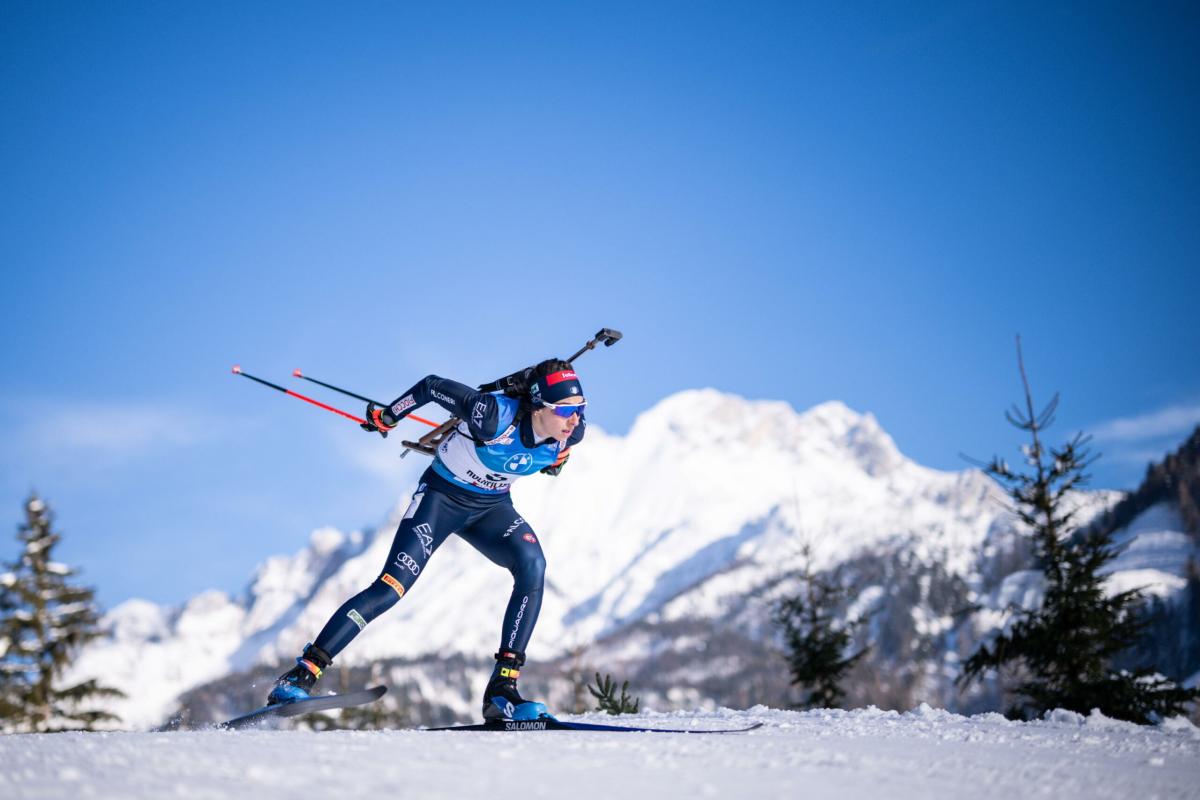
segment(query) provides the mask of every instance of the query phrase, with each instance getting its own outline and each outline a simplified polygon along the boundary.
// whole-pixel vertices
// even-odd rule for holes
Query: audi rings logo
[[[399,565],[409,570],[414,576],[419,575],[420,567],[410,555],[405,552],[401,552],[395,557],[395,562]]]

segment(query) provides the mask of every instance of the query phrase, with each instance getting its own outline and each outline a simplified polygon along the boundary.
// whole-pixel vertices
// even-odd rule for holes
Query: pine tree
[[[1015,407],[1005,414],[1010,423],[1029,434],[1031,442],[1022,448],[1026,470],[1018,471],[997,455],[983,469],[1006,488],[1018,516],[1031,531],[1035,555],[1044,578],[1044,595],[1039,609],[1019,611],[1012,627],[981,646],[965,663],[959,679],[960,686],[981,678],[984,673],[1010,664],[1019,667],[1019,682],[1011,689],[1018,699],[1008,713],[1015,718],[1032,718],[1058,707],[1086,714],[1097,708],[1106,716],[1143,723],[1184,712],[1184,704],[1200,696],[1200,691],[1182,689],[1147,666],[1133,672],[1113,670],[1112,661],[1135,645],[1146,627],[1141,590],[1135,589],[1108,595],[1104,588],[1104,569],[1118,554],[1110,531],[1100,528],[1077,531],[1070,494],[1087,483],[1086,468],[1094,461],[1087,448],[1089,438],[1080,433],[1059,449],[1045,447],[1041,435],[1053,422],[1059,399],[1057,394],[1041,412],[1036,414],[1018,340],[1018,363],[1025,393],[1025,410]]]
[[[76,571],[52,558],[52,550],[62,537],[51,529],[51,509],[39,498],[32,494],[25,504],[26,520],[17,533],[24,549],[19,559],[7,565],[10,571],[0,575],[0,728],[12,731],[92,730],[94,723],[119,719],[106,711],[80,709],[91,698],[124,696],[117,690],[100,686],[94,678],[63,689],[56,685],[80,647],[98,636],[98,613],[93,603],[93,590],[69,585],[68,580]]]
[[[806,697],[799,706],[803,708],[831,708],[839,705],[845,694],[840,685],[846,674],[867,652],[867,647],[852,656],[845,655],[851,644],[855,630],[864,623],[861,619],[839,624],[837,613],[845,598],[845,591],[836,573],[832,576],[814,574],[811,567],[811,549],[806,546],[803,552],[805,563],[802,574],[803,593],[781,599],[775,607],[774,620],[782,628],[793,684],[809,690]]]
[[[600,672],[595,672],[596,686],[587,685],[587,689],[597,700],[596,711],[604,711],[611,715],[630,714],[636,714],[640,706],[640,698],[631,696],[627,692],[629,684],[628,680],[624,681],[620,688],[620,695],[616,695],[616,686],[615,681],[608,673],[601,677]]]

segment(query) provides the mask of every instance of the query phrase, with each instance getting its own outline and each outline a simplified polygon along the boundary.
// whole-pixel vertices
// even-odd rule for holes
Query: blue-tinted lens
[[[583,411],[587,403],[580,403],[582,404],[565,405],[545,404],[545,406],[552,409],[554,414],[560,417],[568,418],[575,414]]]

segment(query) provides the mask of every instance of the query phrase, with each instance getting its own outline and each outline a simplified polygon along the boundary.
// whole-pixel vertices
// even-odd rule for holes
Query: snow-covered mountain
[[[855,614],[876,608],[893,589],[884,574],[902,566],[929,593],[942,583],[956,587],[954,598],[939,604],[919,596],[907,602],[914,636],[936,637],[956,629],[946,609],[963,598],[995,610],[996,618],[978,617],[976,632],[1003,622],[1000,608],[1037,590],[1027,572],[1005,572],[1005,561],[1019,547],[1001,490],[979,471],[943,472],[922,467],[903,456],[874,418],[830,401],[798,414],[787,403],[752,401],[706,389],[677,393],[640,415],[627,436],[610,436],[593,426],[559,478],[534,477],[517,483],[513,501],[538,532],[548,562],[546,595],[529,657],[543,663],[592,646],[605,658],[640,664],[719,623],[751,641],[768,641],[769,600],[801,562],[806,546],[817,570],[846,564],[858,571]],[[209,591],[172,610],[141,601],[124,602],[105,617],[111,634],[84,652],[71,675],[97,675],[130,694],[113,709],[132,727],[161,723],[182,692],[225,675],[291,659],[344,600],[377,578],[412,486],[406,486],[374,536],[320,528],[296,555],[273,557],[260,566],[241,597]],[[432,567],[396,607],[370,625],[338,659],[339,665],[456,654],[485,658],[494,652],[511,581],[505,573],[453,536],[432,558]],[[1162,594],[1178,587],[1192,543],[1164,510],[1129,527],[1123,575]],[[1108,508],[1119,495],[1102,491],[1079,496],[1090,512]],[[942,643],[941,659],[954,649]]]

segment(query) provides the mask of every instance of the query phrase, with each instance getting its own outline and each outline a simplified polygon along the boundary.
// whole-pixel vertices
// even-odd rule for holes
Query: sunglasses
[[[577,413],[582,413],[587,403],[557,405],[543,401],[543,407],[551,409],[555,415],[564,418],[568,418]]]

